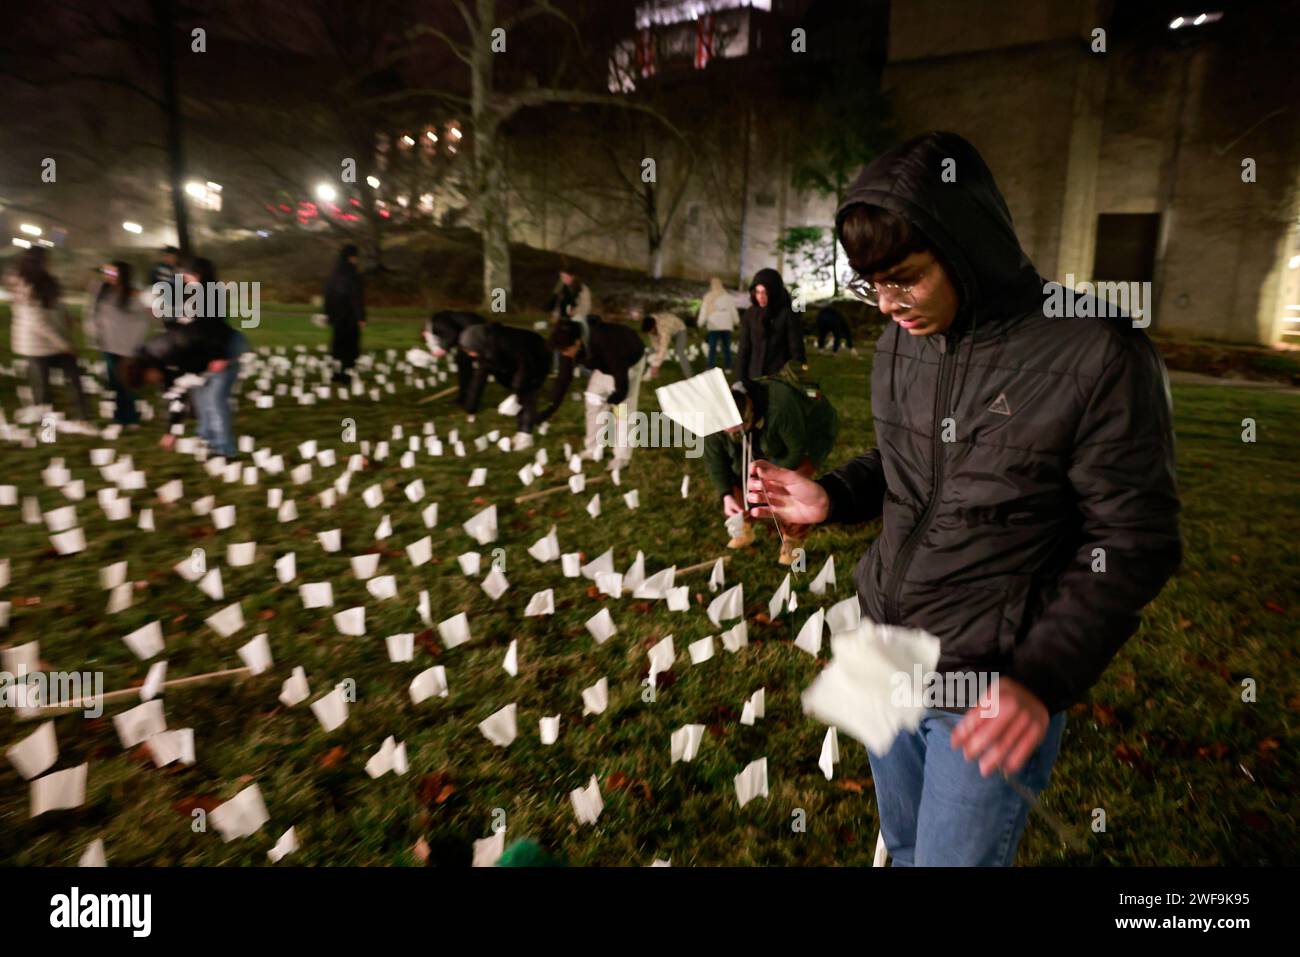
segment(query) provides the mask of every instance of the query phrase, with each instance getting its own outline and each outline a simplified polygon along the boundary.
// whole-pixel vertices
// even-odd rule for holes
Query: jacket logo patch
[[[1012,411],[1004,392],[1001,392],[989,407],[988,411],[995,414],[1010,416]]]

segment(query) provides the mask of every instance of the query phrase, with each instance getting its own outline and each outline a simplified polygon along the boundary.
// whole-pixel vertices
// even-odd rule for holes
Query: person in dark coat
[[[334,269],[325,286],[324,309],[332,330],[331,354],[340,364],[340,369],[333,376],[334,381],[345,383],[350,380],[349,373],[360,353],[361,333],[366,321],[363,284],[357,268],[358,250],[354,244],[348,244],[341,250]]]
[[[628,326],[603,321],[595,315],[588,317],[588,338],[584,346],[580,325],[571,320],[560,320],[551,334],[551,345],[560,358],[551,404],[541,416],[541,422],[547,419],[561,406],[578,365],[592,370],[585,397],[586,429],[583,455],[589,459],[597,459],[606,443],[614,447],[614,457],[607,467],[611,470],[629,465],[632,449],[628,441],[628,423],[638,410],[640,384],[646,368],[648,356],[640,336]],[[609,443],[611,430],[617,433],[617,439]]]
[[[853,348],[852,332],[844,316],[837,310],[830,306],[826,306],[819,311],[815,321],[818,349],[824,349],[827,338],[833,338],[833,351],[837,353],[841,347],[841,342],[845,342],[849,348]]]
[[[791,299],[780,274],[773,268],[759,270],[750,286],[751,305],[742,318],[734,377],[745,382],[778,373],[791,359],[805,364],[806,358],[800,318],[792,309]]]
[[[434,313],[426,322],[422,335],[431,353],[439,359],[449,352],[455,350],[458,383],[457,402],[463,409],[474,371],[474,361],[458,347],[459,336],[470,326],[484,324],[484,318],[476,313],[465,311],[445,310]]]
[[[144,342],[121,368],[120,373],[127,388],[137,390],[146,382],[162,384],[164,399],[168,402],[170,431],[160,441],[164,448],[172,449],[188,398],[192,404],[197,420],[197,435],[213,452],[233,459],[237,454],[231,406],[232,392],[238,377],[241,355],[249,350],[248,341],[241,331],[230,326],[220,310],[210,308],[205,296],[194,300],[196,315],[189,315],[188,308],[178,313],[174,324]],[[184,281],[207,290],[217,281],[215,268],[210,260],[196,256],[184,268]]]
[[[518,433],[530,434],[538,420],[536,405],[552,362],[551,353],[544,339],[535,332],[495,323],[479,323],[468,325],[458,338],[459,349],[465,353],[473,363],[474,367],[462,407],[471,417],[477,413],[487,381],[492,377],[515,397],[520,406],[516,419]]]
[[[887,754],[870,756],[885,844],[897,864],[1011,865],[1029,806],[1003,774],[1034,794],[1046,788],[1068,708],[1085,695],[1139,624],[1140,614],[1179,566],[1182,554],[1170,395],[1165,367],[1150,338],[1127,317],[1055,319],[1046,304],[1062,287],[1045,283],[1021,249],[1005,202],[979,152],[959,135],[930,132],[881,156],[862,172],[836,215],[837,234],[858,277],[849,286],[893,321],[877,342],[871,385],[876,447],[817,481],[759,462],[749,487],[788,522],[865,523],[881,517],[882,527],[853,574],[864,619],[927,631],[939,640],[940,707],[928,707],[916,731],[900,733]],[[963,675],[997,679],[989,700],[975,705]],[[960,172],[954,183],[940,178],[953,161]],[[1096,300],[1073,314],[1097,315]]]

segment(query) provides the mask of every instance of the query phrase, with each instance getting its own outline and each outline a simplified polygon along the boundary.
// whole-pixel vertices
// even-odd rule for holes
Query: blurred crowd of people
[[[472,311],[445,310],[434,313],[421,330],[425,345],[435,357],[454,356],[457,403],[473,422],[490,379],[510,393],[506,407],[516,419],[515,448],[531,446],[533,430],[558,412],[576,376],[586,379],[584,457],[601,459],[604,414],[637,415],[642,382],[658,378],[670,352],[683,378],[694,376],[687,321],[670,311],[631,309],[619,318],[597,315],[591,288],[566,266],[543,307],[551,319],[548,335],[494,321]],[[97,266],[81,313],[85,345],[100,354],[104,387],[113,400],[113,421],[126,430],[140,428],[141,390],[155,385],[165,404],[167,429],[159,444],[170,449],[192,417],[195,433],[212,453],[237,459],[232,398],[248,339],[208,297],[183,295],[196,284],[204,290],[217,281],[215,264],[203,257],[182,258],[175,246],[163,248],[141,287],[131,263],[117,259]],[[807,379],[803,327],[779,272],[763,268],[754,277],[744,313],[719,278],[714,277],[694,319],[708,346],[705,367],[728,369],[745,425],[714,436],[707,447],[708,471],[724,517],[740,521],[729,545],[743,548],[755,540],[742,494],[740,443],[748,435],[752,453],[810,474],[825,458],[835,435],[835,413],[815,382]],[[13,354],[26,361],[32,405],[52,409],[51,372],[57,369],[70,396],[72,421],[89,428],[90,413],[71,315],[43,247],[28,249],[4,279],[12,297]],[[332,379],[341,386],[351,383],[366,324],[365,292],[357,245],[343,245],[323,286],[323,312],[331,334]],[[831,336],[836,350],[852,337],[842,317],[828,308],[816,319],[819,347]],[[607,469],[627,468],[634,448],[615,444]],[[788,563],[796,535],[788,537],[780,559]]]

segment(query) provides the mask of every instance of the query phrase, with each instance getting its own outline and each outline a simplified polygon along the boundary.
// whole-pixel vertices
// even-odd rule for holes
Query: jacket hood
[[[752,302],[754,302],[753,293],[756,286],[763,285],[767,291],[768,299],[767,314],[776,315],[785,307],[789,306],[791,301],[782,277],[777,270],[770,268],[764,268],[757,272],[749,287]]]
[[[837,238],[848,209],[860,203],[885,208],[903,217],[924,235],[956,275],[952,277],[961,294],[961,313],[983,325],[1041,307],[1043,281],[1019,244],[1008,207],[982,157],[972,144],[954,133],[932,132],[914,138],[880,156],[866,167],[851,186],[835,216]],[[950,183],[942,179],[947,169]]]

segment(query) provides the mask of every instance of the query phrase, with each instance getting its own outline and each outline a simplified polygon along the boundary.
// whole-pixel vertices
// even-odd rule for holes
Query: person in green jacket
[[[755,535],[749,516],[742,503],[743,433],[751,436],[753,458],[772,461],[811,477],[828,457],[838,432],[838,413],[816,384],[803,378],[796,363],[790,363],[774,376],[760,378],[747,384],[737,383],[732,392],[742,416],[742,424],[705,438],[703,457],[708,478],[721,498],[724,516],[745,515],[745,523],[740,533],[729,540],[728,549],[744,548],[753,543]],[[786,527],[779,562],[789,566],[808,531],[805,527]]]

